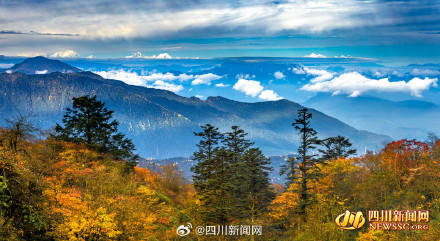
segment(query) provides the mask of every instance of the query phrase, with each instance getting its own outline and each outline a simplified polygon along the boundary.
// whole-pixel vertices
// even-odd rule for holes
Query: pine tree
[[[246,137],[248,134],[237,126],[233,126],[231,127],[232,131],[228,132],[225,133],[225,136],[223,141],[222,141],[225,146],[232,152],[237,156],[237,160],[238,160],[240,156],[244,154],[244,153],[248,148],[254,144],[254,143],[249,141]]]
[[[318,149],[318,151],[322,154],[321,159],[324,160],[332,160],[336,159],[340,157],[347,157],[356,153],[356,149],[351,149],[352,144],[351,144],[349,139],[342,136],[335,136],[337,137],[332,137],[321,140],[319,144],[323,146],[326,149]]]
[[[265,212],[267,207],[276,196],[270,186],[269,174],[273,169],[269,166],[271,162],[266,158],[258,148],[251,148],[245,152],[242,158],[245,169],[245,173],[243,185],[244,195],[245,193],[244,217],[248,218],[252,224],[259,215]]]
[[[316,154],[310,154],[311,150],[315,149],[318,142],[317,133],[311,126],[312,115],[307,108],[303,108],[298,111],[296,120],[291,125],[299,132],[300,138],[300,144],[297,151],[299,162],[298,164],[296,158],[291,158],[287,161],[287,165],[282,166],[281,174],[287,174],[288,185],[293,183],[298,184],[298,189],[296,190],[299,194],[299,199],[298,212],[303,218],[305,220],[306,209],[311,200],[311,195],[308,184],[311,180],[316,179],[319,175],[317,168],[319,161],[315,158]]]
[[[233,197],[231,179],[232,175],[231,170],[231,164],[230,162],[233,154],[223,147],[215,151],[213,162],[213,172],[208,181],[208,187],[206,191],[208,192],[209,198],[205,199],[205,207],[209,208],[202,213],[207,222],[211,222],[213,224],[228,224],[231,220],[233,208],[232,209],[234,195]]]
[[[248,197],[246,187],[244,184],[246,180],[245,176],[248,170],[244,163],[242,159],[244,154],[249,148],[254,144],[245,137],[249,134],[237,126],[232,126],[230,132],[226,132],[224,139],[222,142],[231,153],[232,154],[231,165],[231,171],[232,173],[231,182],[233,197],[233,201],[232,205],[233,213],[234,217],[238,219],[246,217],[248,205],[247,206]]]
[[[219,143],[223,140],[223,135],[214,126],[207,124],[201,127],[202,131],[194,134],[202,138],[197,145],[198,151],[194,152],[193,159],[198,163],[190,169],[193,171],[193,185],[196,190],[201,203],[201,208],[200,213],[204,222],[218,224],[221,222],[225,222],[229,214],[230,203],[230,199],[226,192],[231,192],[230,187],[230,161],[232,157],[231,153],[225,149],[219,147]]]
[[[113,111],[106,108],[104,103],[97,100],[96,96],[91,97],[87,95],[81,97],[73,98],[73,103],[72,108],[67,108],[64,116],[62,120],[63,126],[56,124],[55,130],[56,134],[52,136],[57,139],[80,144],[83,144],[94,150],[105,153],[110,153],[119,159],[126,159],[127,163],[131,166],[135,165],[138,156],[133,154],[135,147],[131,140],[126,138],[123,134],[118,133],[118,123],[116,120],[112,120]]]

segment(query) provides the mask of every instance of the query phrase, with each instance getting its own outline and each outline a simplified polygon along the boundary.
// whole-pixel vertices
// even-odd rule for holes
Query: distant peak
[[[36,56],[38,57],[27,58],[23,62],[15,64],[14,66],[9,69],[13,72],[19,72],[27,74],[47,74],[55,72],[65,73],[78,72],[83,71],[79,69],[63,62],[62,61],[50,59],[42,56]]]

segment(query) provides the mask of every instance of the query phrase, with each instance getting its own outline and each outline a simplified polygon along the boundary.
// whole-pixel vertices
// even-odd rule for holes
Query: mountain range
[[[305,102],[305,105],[315,108],[319,108],[319,110],[336,117],[354,127],[388,135],[395,139],[412,138],[423,140],[427,137],[428,133],[440,133],[440,127],[437,122],[440,118],[440,107],[433,103],[427,101],[419,100],[393,101],[371,96],[361,96],[354,98],[341,95],[319,94]]]
[[[291,125],[298,111],[303,106],[288,100],[271,101],[252,103],[239,102],[218,96],[204,100],[194,97],[187,98],[165,90],[129,85],[117,80],[107,79],[91,72],[82,71],[63,62],[42,57],[37,57],[24,60],[0,74],[0,113],[5,118],[10,118],[18,113],[30,114],[37,126],[44,129],[53,127],[56,123],[60,123],[66,107],[70,106],[73,97],[85,95],[96,95],[110,109],[115,111],[114,118],[120,122],[120,130],[133,140],[140,155],[147,158],[161,158],[181,156],[187,157],[191,155],[199,139],[192,133],[200,130],[200,125],[210,123],[226,132],[233,125],[237,125],[249,132],[249,136],[263,151],[266,155],[278,155],[296,152],[298,140],[296,131]],[[392,138],[387,136],[356,129],[339,120],[311,108],[313,116],[312,125],[322,137],[341,135],[349,137],[358,149],[377,149]]]

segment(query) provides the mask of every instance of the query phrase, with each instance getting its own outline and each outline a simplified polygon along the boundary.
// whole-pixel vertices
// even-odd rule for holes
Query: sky
[[[389,65],[440,63],[440,1],[424,0],[407,1],[381,0],[280,0],[276,1],[256,0],[237,1],[185,0],[140,1],[90,0],[65,1],[55,0],[0,0],[0,54],[10,56],[35,56],[40,55],[57,58],[123,58],[127,56],[149,58],[203,58],[249,56],[288,57],[319,56],[323,57],[346,56],[374,59],[378,62]]]

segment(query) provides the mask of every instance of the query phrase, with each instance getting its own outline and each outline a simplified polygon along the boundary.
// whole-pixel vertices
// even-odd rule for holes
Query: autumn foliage
[[[126,173],[124,163],[114,159],[112,155],[103,154],[89,149],[84,146],[66,142],[49,139],[34,142],[24,141],[19,143],[20,151],[14,153],[4,141],[0,147],[0,229],[0,240],[170,240],[175,238],[175,227],[180,223],[189,220],[187,200],[191,200],[193,193],[191,186],[180,177],[175,167],[165,166],[161,172],[154,173],[147,169],[136,167],[131,173]],[[3,134],[1,138],[8,138]]]
[[[172,165],[164,166],[158,172],[138,167],[127,173],[125,163],[109,154],[92,150],[83,145],[66,142],[49,138],[44,140],[22,138],[11,144],[9,130],[0,129],[0,240],[176,240],[176,226],[189,222],[202,225],[203,220],[198,211],[202,205],[191,184],[183,178],[177,167]],[[339,158],[317,164],[320,176],[306,184],[313,197],[306,209],[306,221],[299,216],[299,204],[298,183],[294,182],[286,189],[277,184],[272,184],[277,195],[268,208],[255,222],[263,225],[263,234],[254,240],[437,240],[440,235],[439,221],[440,215],[440,142],[428,144],[414,140],[393,141],[376,153],[371,152],[355,158]],[[365,211],[371,209],[422,209],[430,211],[430,229],[426,231],[373,231],[365,227],[355,231],[343,231],[334,224],[335,217],[346,210]],[[192,233],[183,240],[201,240],[206,239]],[[232,217],[232,222],[239,224],[245,221]],[[248,240],[248,236],[237,239]]]

